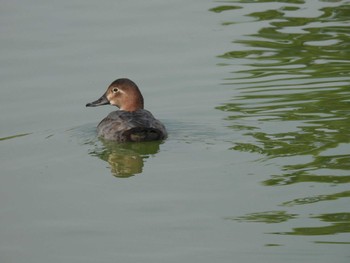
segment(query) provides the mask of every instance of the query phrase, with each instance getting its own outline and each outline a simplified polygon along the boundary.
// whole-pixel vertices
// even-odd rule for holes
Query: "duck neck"
[[[122,107],[120,107],[120,110],[127,111],[131,112],[139,110],[144,108],[143,101],[144,100],[138,100],[140,101],[135,101],[127,103],[124,103]]]

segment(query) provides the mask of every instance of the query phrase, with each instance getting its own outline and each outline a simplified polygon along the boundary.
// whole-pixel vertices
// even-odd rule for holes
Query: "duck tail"
[[[153,128],[143,128],[135,127],[137,128],[133,128],[125,132],[124,135],[126,141],[138,142],[147,141],[152,141],[165,139],[164,136],[161,131],[158,130]]]

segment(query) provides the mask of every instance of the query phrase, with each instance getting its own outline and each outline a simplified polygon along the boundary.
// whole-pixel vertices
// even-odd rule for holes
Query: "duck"
[[[86,107],[93,107],[105,105],[110,105],[118,107],[119,109],[108,114],[97,126],[97,132],[98,136],[110,141],[125,142],[137,142],[163,140],[167,138],[167,132],[165,126],[158,120],[154,117],[150,111],[144,109],[144,100],[139,88],[133,81],[127,78],[121,78],[112,82],[108,87],[106,92],[97,100],[86,104]]]

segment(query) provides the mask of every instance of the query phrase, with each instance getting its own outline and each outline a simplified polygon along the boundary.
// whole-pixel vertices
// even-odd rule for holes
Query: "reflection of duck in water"
[[[138,174],[142,173],[144,164],[144,159],[146,159],[150,156],[157,153],[159,151],[160,141],[151,142],[129,143],[118,143],[101,139],[103,145],[103,149],[96,149],[89,154],[96,156],[105,161],[109,163],[111,170],[112,174],[117,177],[129,177]]]
[[[119,107],[121,110],[112,112],[97,125],[98,135],[108,140],[123,142],[128,141],[146,141],[161,140],[167,138],[167,133],[163,124],[158,120],[148,111],[144,109],[143,96],[135,83],[128,79],[118,79],[111,84],[104,95],[99,99],[93,102],[86,104],[87,107],[91,107],[109,104]]]

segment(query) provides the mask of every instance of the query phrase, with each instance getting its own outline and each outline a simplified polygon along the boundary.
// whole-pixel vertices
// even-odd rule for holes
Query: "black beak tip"
[[[97,100],[86,104],[86,107],[94,107],[104,105],[110,104],[110,103],[104,94],[102,97]]]

